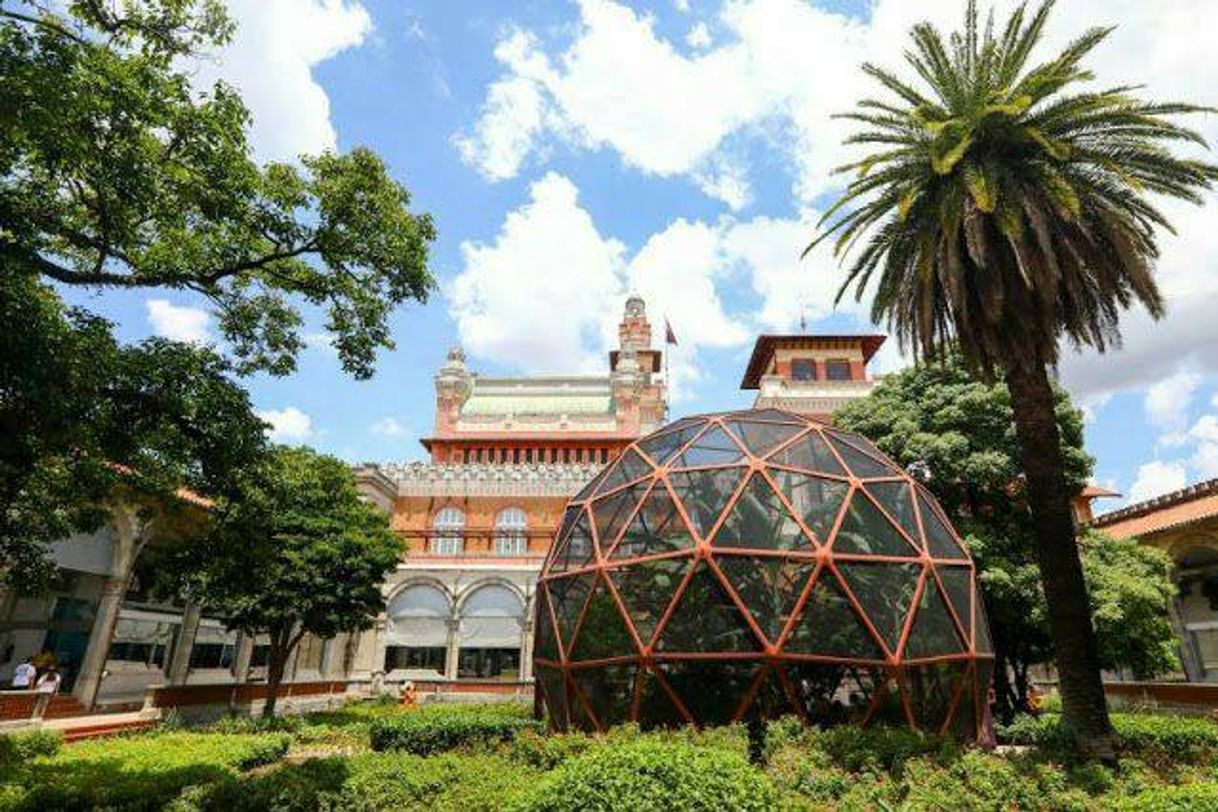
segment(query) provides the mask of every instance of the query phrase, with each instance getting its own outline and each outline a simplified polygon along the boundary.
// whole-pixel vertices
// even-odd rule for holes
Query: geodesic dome
[[[551,727],[597,730],[628,720],[649,727],[690,723],[706,725],[794,713],[810,723],[892,723],[974,739],[978,734],[993,658],[972,561],[930,494],[865,439],[791,412],[767,409],[684,418],[631,445],[570,502],[541,574],[536,601],[535,674]]]

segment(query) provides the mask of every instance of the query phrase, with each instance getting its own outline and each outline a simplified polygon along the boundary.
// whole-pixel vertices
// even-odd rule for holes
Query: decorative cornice
[[[541,496],[570,496],[575,494],[601,470],[600,464],[566,464],[544,463],[520,464],[454,463],[410,462],[402,464],[366,464],[356,469],[357,479],[366,480],[384,479],[396,486],[396,496],[452,496],[485,495]]]

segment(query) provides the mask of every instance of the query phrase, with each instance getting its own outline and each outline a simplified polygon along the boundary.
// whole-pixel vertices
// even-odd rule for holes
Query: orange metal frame
[[[951,686],[947,710],[937,730],[950,732],[964,701],[972,701],[972,721],[964,737],[977,737],[988,685],[981,684],[993,657],[987,646],[978,647],[978,638],[987,639],[973,564],[958,536],[927,491],[866,441],[795,413],[769,409],[686,418],[631,445],[572,501],[540,576],[536,629],[552,633],[560,659],[534,656],[540,676],[560,676],[564,697],[548,697],[544,678],[538,683],[554,724],[562,728],[567,712],[584,727],[607,728],[573,675],[583,670],[618,665],[636,665],[627,720],[638,720],[646,680],[653,679],[687,723],[700,723],[663,674],[662,664],[688,661],[755,662],[760,666],[730,716],[733,721],[744,718],[768,679],[776,677],[790,708],[806,721],[813,722],[786,668],[807,663],[849,667],[868,672],[875,682],[859,720],[866,725],[895,689],[906,723],[919,728],[909,680],[913,670],[958,662],[962,667]],[[657,651],[656,647],[693,578],[706,567],[758,641],[757,651]],[[814,588],[829,576],[884,656],[878,660],[786,651],[784,647],[800,622]],[[741,556],[809,562],[814,567],[777,636],[771,641],[717,560]],[[807,550],[715,545],[716,536],[755,477],[762,478],[807,542]],[[921,568],[894,648],[877,627],[838,564],[918,564]],[[665,559],[686,560],[690,563],[647,639],[643,639],[609,572]],[[617,558],[611,557],[652,495],[661,489],[674,506],[693,545],[689,549]],[[636,650],[600,659],[570,659],[599,585],[612,599]],[[818,538],[770,471],[784,471],[848,485],[826,539]],[[736,469],[742,473],[712,526],[703,535],[670,479],[671,473]],[[909,546],[909,555],[873,554],[833,549],[853,501],[861,496]],[[932,581],[961,645],[960,651],[907,659],[905,652],[928,582]],[[774,457],[817,434],[843,473],[804,469],[772,462]],[[740,459],[725,464],[680,466],[683,454],[719,428],[739,447]],[[905,482],[920,538],[915,540],[864,483]],[[567,639],[549,592],[557,583],[592,575]],[[614,536],[603,539],[593,507],[642,484],[647,485],[625,517],[615,520]],[[734,420],[791,432],[790,436],[756,454],[732,428]],[[938,572],[942,564],[969,571],[968,618],[962,617]],[[582,517],[589,528],[592,548],[590,560],[568,569],[557,567]],[[957,557],[932,556],[924,511],[929,510],[961,554]],[[656,459],[646,452],[649,442],[699,424],[704,424],[681,444]],[[837,443],[892,472],[883,476],[857,476]],[[603,485],[632,453],[643,462],[640,473],[603,491]]]

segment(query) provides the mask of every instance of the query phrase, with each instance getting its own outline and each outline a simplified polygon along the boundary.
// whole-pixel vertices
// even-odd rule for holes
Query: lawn
[[[646,733],[624,726],[604,736],[546,735],[521,706],[432,706],[413,710],[366,702],[333,712],[273,720],[234,719],[196,730],[173,725],[124,737],[60,747],[48,736],[2,737],[0,749],[0,809],[341,810],[426,809],[430,812],[492,810],[817,810],[821,809],[996,810],[1218,810],[1218,725],[1208,720],[1117,714],[1123,759],[1119,770],[1072,762],[1062,748],[1064,737],[1055,715],[1022,721],[1004,734],[1021,747],[1000,753],[961,748],[948,740],[896,730],[806,729],[789,719],[769,725],[763,767],[748,763],[747,733],[740,727]]]

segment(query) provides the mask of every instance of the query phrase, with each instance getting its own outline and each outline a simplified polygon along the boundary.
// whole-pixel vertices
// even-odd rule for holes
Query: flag
[[[665,343],[669,345],[678,345],[678,342],[674,332],[667,318],[665,318],[665,331],[666,329]]]

